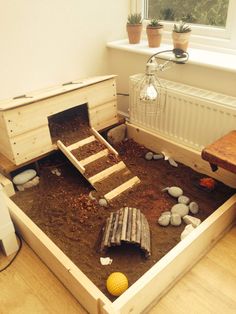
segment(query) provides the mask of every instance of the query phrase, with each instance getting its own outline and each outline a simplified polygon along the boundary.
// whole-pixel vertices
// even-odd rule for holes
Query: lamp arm
[[[176,49],[172,49],[160,51],[150,56],[150,57],[147,62],[147,63],[151,62],[152,59],[157,57],[159,55],[164,53],[168,53],[172,52],[174,54],[175,58],[175,60],[173,59],[169,59],[168,62],[172,61],[173,62],[180,64],[183,64],[187,62],[189,58],[189,54],[181,49],[175,48]],[[166,58],[158,57],[160,59],[166,60]]]

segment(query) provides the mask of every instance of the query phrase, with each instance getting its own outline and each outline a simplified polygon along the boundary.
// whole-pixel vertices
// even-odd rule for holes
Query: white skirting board
[[[146,309],[151,307],[196,261],[200,259],[219,238],[231,227],[235,220],[236,212],[236,194],[228,200],[194,230],[190,235],[180,242],[160,260],[125,292],[112,303],[82,272],[23,212],[20,208],[13,203],[7,196],[6,199],[15,227],[25,240],[46,264],[72,293],[85,308],[89,313],[100,314],[102,313],[111,314],[143,313]],[[152,150],[160,151],[160,143],[173,151],[173,158],[184,163],[193,157],[196,152],[174,143],[170,143],[163,138],[156,138],[154,134],[135,128],[137,127],[128,124],[128,133],[130,137],[143,144],[147,143],[147,147],[152,146]],[[205,162],[197,159],[198,168],[205,169]],[[141,142],[145,139],[146,143]]]

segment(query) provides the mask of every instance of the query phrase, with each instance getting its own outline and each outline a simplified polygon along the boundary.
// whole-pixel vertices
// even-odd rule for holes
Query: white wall
[[[219,70],[204,66],[194,65],[189,63],[184,65],[176,65],[162,73],[159,72],[159,77],[194,86],[234,96],[236,97],[236,73],[234,72]],[[109,48],[108,58],[109,62],[110,72],[114,73],[118,75],[117,84],[117,91],[121,93],[128,93],[129,76],[135,74],[145,72],[145,67],[148,57],[141,54],[137,54],[125,51]],[[119,96],[118,106],[120,111],[127,112],[128,108],[128,97]]]
[[[0,99],[17,96],[31,91],[66,82],[79,78],[110,73],[107,66],[107,55],[106,42],[125,37],[125,25],[129,7],[129,1],[125,0],[22,0],[0,0]]]

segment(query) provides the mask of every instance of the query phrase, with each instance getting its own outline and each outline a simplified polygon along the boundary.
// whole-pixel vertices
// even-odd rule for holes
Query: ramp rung
[[[86,158],[80,161],[80,164],[83,166],[85,166],[90,163],[98,159],[108,155],[108,149],[105,149],[101,151]]]
[[[78,148],[90,143],[96,140],[96,139],[94,135],[91,136],[86,138],[68,146],[67,147],[68,150],[71,151]]]
[[[70,151],[68,151],[67,147],[59,140],[58,139],[57,144],[59,148],[70,161],[83,175],[85,171],[85,169],[78,160],[74,157]]]
[[[117,196],[123,192],[131,188],[136,184],[140,183],[140,179],[136,176],[125,182],[116,188],[104,195],[104,198],[108,201],[109,201]]]
[[[89,181],[92,185],[97,182],[100,181],[101,181],[109,176],[115,172],[120,170],[126,167],[126,165],[122,161],[96,174],[88,179]]]

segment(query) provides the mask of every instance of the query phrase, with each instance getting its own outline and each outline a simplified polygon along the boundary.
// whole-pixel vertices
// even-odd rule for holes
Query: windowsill
[[[208,50],[193,48],[189,48],[188,51],[189,55],[189,59],[188,63],[212,68],[217,69],[223,70],[225,71],[236,72],[236,55],[225,53],[220,52],[216,52]],[[159,51],[165,50],[174,48],[169,44],[161,44],[161,48],[149,48],[146,40],[142,40],[140,44],[129,44],[127,39],[123,40],[115,41],[107,43],[107,47],[109,48],[121,50],[129,52],[134,53],[150,56]]]

